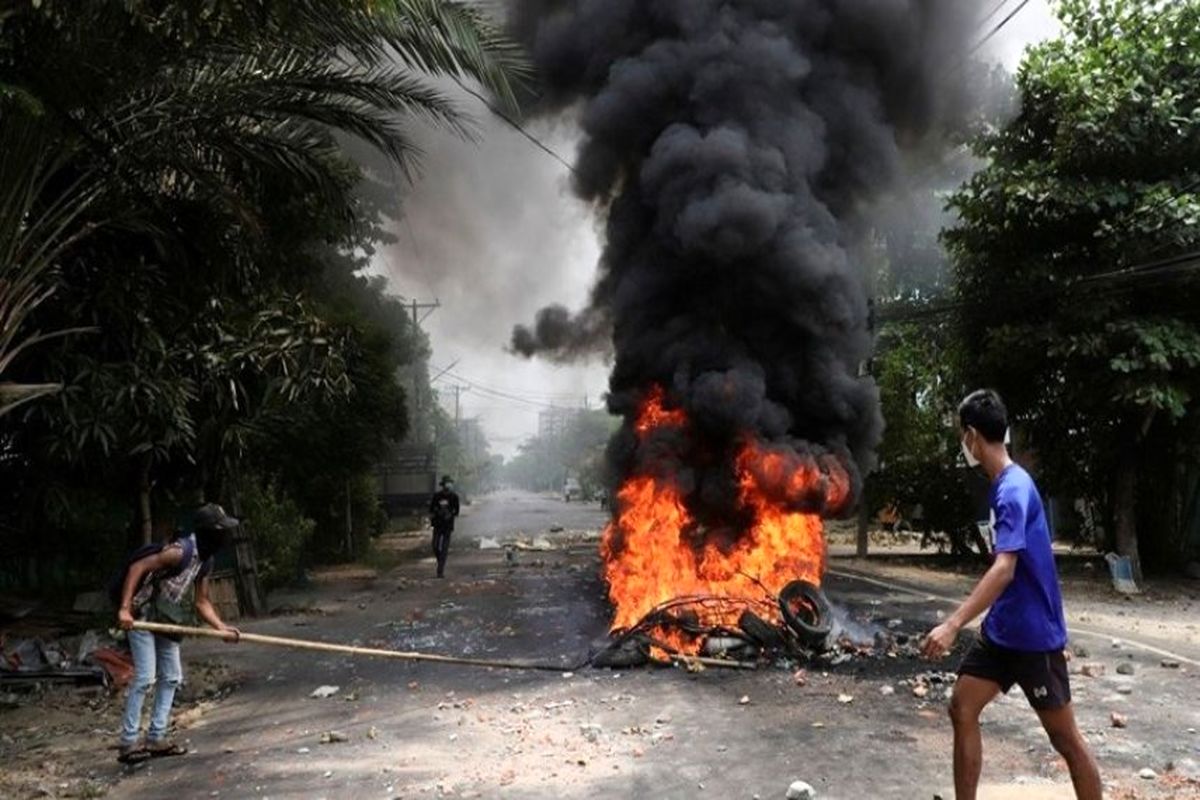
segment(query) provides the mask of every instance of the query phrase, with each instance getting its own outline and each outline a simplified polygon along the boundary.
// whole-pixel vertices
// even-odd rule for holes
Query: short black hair
[[[1006,408],[998,393],[990,389],[979,389],[969,394],[960,404],[958,410],[960,422],[963,428],[970,427],[975,429],[988,441],[993,443],[1002,442],[1009,426]]]

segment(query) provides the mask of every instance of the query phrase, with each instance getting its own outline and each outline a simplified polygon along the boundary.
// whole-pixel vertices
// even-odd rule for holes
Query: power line
[[[1018,6],[1005,17],[968,51],[968,55],[972,55],[995,36],[1014,18],[1027,6],[1030,0],[1022,0]]]
[[[490,101],[487,97],[464,84],[461,80],[455,78],[455,82],[466,92],[477,99],[494,114],[511,127],[540,150],[552,157],[573,174],[577,173],[575,167],[554,150],[531,133],[520,123]]]
[[[1025,299],[1029,302],[1045,299],[1074,290],[1100,285],[1092,294],[1111,295],[1140,288],[1146,284],[1131,287],[1130,279],[1142,280],[1172,278],[1200,270],[1200,250],[1180,254],[1171,258],[1078,278],[1060,287],[1031,294]],[[916,308],[892,310],[886,307],[879,309],[876,319],[881,323],[907,322],[952,313],[966,308],[967,304],[961,301],[950,301]]]
[[[510,387],[494,384],[489,381],[482,381],[472,377],[460,371],[452,373],[456,379],[479,386],[503,393],[519,395],[523,397],[532,398],[570,400],[579,398],[581,394],[574,392],[542,392],[522,387]],[[453,363],[443,371],[448,372],[454,368]]]
[[[986,25],[996,14],[1002,8],[1011,0],[1000,0],[1000,2],[995,5],[990,12],[989,12],[982,18],[980,20],[978,24],[980,28]]]
[[[551,403],[538,401],[510,394],[497,392],[477,384],[470,384],[471,388],[481,395],[493,400],[510,402],[541,411],[566,407]],[[466,379],[452,372],[446,372],[445,375],[454,380],[459,380],[469,383]]]
[[[546,410],[571,408],[571,406],[565,406],[560,404],[547,401],[540,401],[490,389],[476,385],[475,388],[485,395],[497,399],[523,403]]]

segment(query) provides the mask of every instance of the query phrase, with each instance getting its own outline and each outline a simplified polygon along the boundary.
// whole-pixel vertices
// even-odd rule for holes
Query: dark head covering
[[[205,530],[216,531],[229,531],[240,525],[238,520],[228,515],[220,505],[213,503],[208,503],[201,506],[194,512],[193,518],[194,530],[199,531]]]

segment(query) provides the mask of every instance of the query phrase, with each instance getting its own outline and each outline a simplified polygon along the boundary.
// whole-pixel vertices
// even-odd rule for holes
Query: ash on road
[[[605,635],[609,616],[594,541],[607,516],[599,508],[536,495],[503,492],[477,500],[459,520],[445,580],[437,580],[424,538],[405,538],[408,559],[388,570],[336,571],[310,589],[273,598],[294,612],[244,625],[257,632],[442,653],[561,663],[561,672],[512,671],[416,664],[190,641],[184,655],[194,662],[224,661],[238,688],[223,701],[180,712],[193,753],[127,774],[114,764],[106,736],[77,737],[67,750],[50,743],[34,754],[21,749],[21,732],[9,725],[5,758],[60,758],[117,798],[651,798],[780,798],[795,779],[809,782],[822,798],[928,798],[950,786],[950,732],[944,716],[944,684],[913,679],[955,666],[905,659],[855,660],[832,667],[810,667],[798,682],[793,668],[691,673],[680,669],[572,670],[593,641]],[[1082,726],[1096,749],[1112,797],[1200,797],[1188,775],[1200,758],[1199,670],[1163,668],[1157,655],[1092,638],[1087,660],[1107,667],[1099,677],[1072,677]],[[985,714],[987,758],[984,780],[997,785],[990,797],[1071,797],[1065,772],[1020,696],[1012,695]],[[919,634],[932,625],[946,606],[918,592],[900,592],[850,577],[832,577],[826,588],[847,619],[869,630],[875,626]],[[309,697],[320,685],[339,688],[325,700]],[[1113,711],[1125,716],[1126,728],[1112,728]],[[1156,771],[1153,779],[1137,777],[1144,767]]]

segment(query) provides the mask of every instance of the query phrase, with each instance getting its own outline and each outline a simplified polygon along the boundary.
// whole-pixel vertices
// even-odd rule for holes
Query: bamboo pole
[[[244,632],[240,632],[237,641],[298,649],[405,660],[486,667],[502,669],[525,669],[562,672],[580,668],[558,665],[485,659],[373,648]],[[228,634],[215,629],[139,621],[134,621],[133,629],[170,635],[222,639],[230,642]],[[732,660],[693,656],[673,655],[672,660],[680,664],[699,663],[705,666],[741,669],[755,669],[755,665]]]

